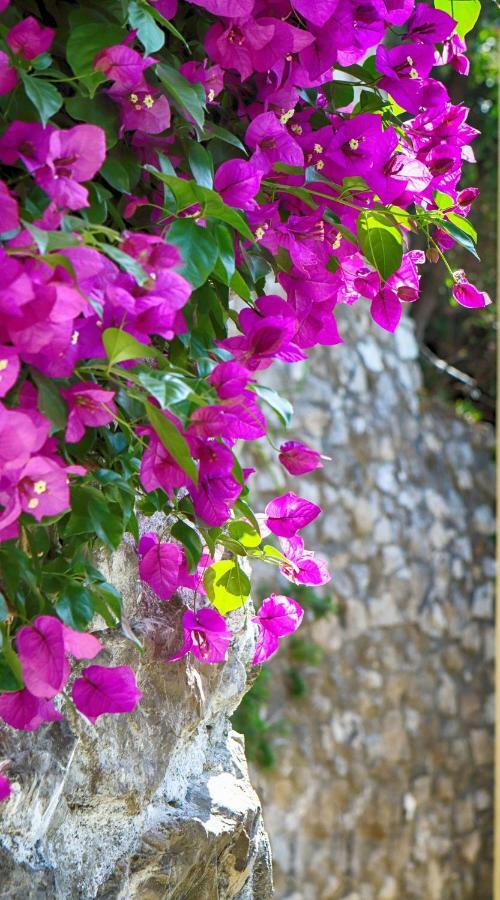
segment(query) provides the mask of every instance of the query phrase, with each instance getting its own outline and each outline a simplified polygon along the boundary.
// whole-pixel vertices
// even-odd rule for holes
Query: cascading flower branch
[[[246,557],[273,565],[292,583],[322,585],[330,579],[326,564],[305,547],[301,532],[320,513],[319,507],[289,490],[257,515],[251,504],[252,469],[242,467],[237,455],[247,442],[266,439],[269,410],[289,424],[290,405],[257,381],[260,370],[305,359],[313,346],[343,343],[334,318],[337,304],[367,303],[378,326],[394,332],[406,304],[418,301],[420,265],[442,260],[450,277],[450,298],[466,307],[484,307],[490,299],[450,268],[444,254],[456,241],[475,254],[476,233],[466,218],[477,191],[459,188],[462,163],[474,161],[466,107],[452,104],[438,76],[445,65],[467,74],[465,35],[477,18],[478,0],[436,0],[435,7],[413,0],[119,0],[37,4],[0,2],[0,265],[0,717],[7,726],[28,731],[60,718],[70,701],[91,723],[103,714],[132,712],[141,697],[132,669],[94,663],[71,675],[73,661],[96,659],[103,644],[88,632],[96,613],[111,627],[123,625],[120,596],[95,567],[97,547],[117,548],[126,532],[136,539],[140,576],[164,603],[182,586],[194,590],[198,604],[183,614],[184,643],[165,660],[171,663],[189,653],[207,664],[224,661],[232,641],[230,612],[246,603],[251,586],[241,560]],[[256,614],[256,664],[274,654],[280,637],[298,628],[303,612],[294,598],[272,593]],[[276,455],[289,474],[297,477],[322,465],[320,452],[297,441],[284,441]],[[168,540],[139,532],[137,518],[161,511],[170,517]],[[0,801],[11,791],[1,763]]]

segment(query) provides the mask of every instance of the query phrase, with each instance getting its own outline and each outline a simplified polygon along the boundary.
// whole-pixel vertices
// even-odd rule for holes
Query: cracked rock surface
[[[0,759],[11,759],[9,774],[14,786],[13,794],[0,808],[0,897],[12,900],[164,900],[266,900],[272,896],[270,851],[258,798],[250,784],[241,739],[231,729],[228,719],[246,690],[248,666],[254,643],[253,629],[243,612],[233,614],[231,625],[237,634],[225,665],[199,666],[188,657],[170,666],[164,661],[181,644],[179,600],[161,604],[141,595],[135,553],[126,544],[101,565],[110,581],[122,591],[129,619],[146,644],[142,659],[130,643],[118,635],[108,636],[98,663],[133,664],[144,697],[134,714],[102,717],[93,727],[66,704],[67,721],[46,726],[31,734],[13,731],[5,726],[0,731]]]

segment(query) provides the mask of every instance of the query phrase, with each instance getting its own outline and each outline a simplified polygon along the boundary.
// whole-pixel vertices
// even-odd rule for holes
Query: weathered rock
[[[341,321],[346,345],[313,352],[301,388],[289,386],[287,366],[273,384],[295,403],[294,438],[308,439],[333,461],[300,481],[287,480],[287,487],[306,497],[319,495],[324,515],[304,535],[306,542],[329,561],[333,582],[326,588],[340,606],[341,616],[304,624],[300,636],[316,641],[325,655],[321,665],[301,671],[309,689],[303,700],[292,699],[286,692],[286,672],[295,664],[283,649],[272,663],[272,693],[267,709],[271,720],[287,719],[292,733],[278,743],[279,772],[254,771],[273,845],[277,900],[366,897],[417,900],[488,900],[491,896],[492,689],[493,675],[492,507],[494,483],[491,455],[494,437],[489,426],[469,424],[420,396],[421,380],[411,322],[407,319],[393,337],[372,326],[357,304]],[[291,584],[281,588],[293,596]]]
[[[269,844],[263,826],[259,801],[249,782],[243,749],[238,735],[231,731],[228,719],[247,688],[247,669],[255,641],[247,616],[240,612],[232,615],[237,635],[226,665],[199,666],[189,657],[172,665],[164,662],[181,643],[179,601],[161,604],[141,595],[135,553],[125,544],[107,563],[109,580],[122,590],[130,620],[145,642],[142,659],[131,643],[116,635],[107,635],[103,662],[134,665],[144,697],[135,714],[100,718],[93,727],[66,703],[67,720],[26,735],[4,727],[0,734],[0,758],[11,759],[9,774],[14,783],[14,793],[0,809],[0,896],[14,900],[88,900],[92,898],[194,900],[265,900],[272,894]]]

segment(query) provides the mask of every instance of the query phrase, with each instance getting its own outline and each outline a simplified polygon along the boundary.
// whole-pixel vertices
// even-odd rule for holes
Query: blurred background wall
[[[469,423],[430,398],[424,399],[413,323],[407,318],[393,337],[370,325],[367,310],[350,309],[341,321],[347,345],[314,353],[302,383],[278,385],[295,400],[294,436],[322,449],[332,460],[300,482],[300,494],[322,505],[324,514],[304,532],[305,542],[329,561],[333,580],[322,591],[300,590],[284,580],[279,589],[304,603],[308,620],[297,635],[286,640],[239,712],[235,727],[246,730],[248,751],[254,760],[252,780],[261,798],[274,856],[278,900],[448,900],[491,900],[493,664],[493,430],[489,424]],[[263,501],[298,484],[268,463]]]
[[[277,900],[491,900],[492,884],[494,483],[495,353],[495,306],[471,312],[449,302],[450,286],[442,266],[429,266],[422,282],[422,297],[393,337],[372,326],[362,300],[339,318],[345,345],[315,352],[292,384],[286,365],[272,384],[294,403],[293,438],[303,439],[333,459],[295,483],[268,456],[266,475],[261,477],[262,501],[290,488],[323,506],[324,515],[305,531],[306,543],[329,561],[333,581],[322,590],[300,589],[283,580],[280,590],[297,598],[307,610],[301,632],[283,641],[279,655],[264,668],[232,721],[243,732],[273,849]],[[474,144],[478,165],[467,167],[465,184],[482,190],[471,217],[479,233],[480,263],[457,246],[451,261],[494,297],[496,264],[497,11],[495,3],[485,0],[480,21],[468,43],[472,71],[466,81],[453,73],[446,84],[453,102],[470,105],[469,123],[483,132]],[[277,587],[262,576],[259,597]]]

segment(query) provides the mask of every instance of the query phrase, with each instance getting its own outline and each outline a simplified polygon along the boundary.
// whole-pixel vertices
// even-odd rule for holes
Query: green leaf
[[[322,89],[326,96],[329,102],[335,109],[342,108],[349,105],[354,100],[354,91],[351,85],[340,82],[333,82],[322,85]]]
[[[126,332],[116,328],[109,328],[104,331],[102,336],[103,342],[109,362],[110,366],[116,365],[121,362],[134,359],[159,358],[164,362],[164,357],[156,348],[142,344],[131,335]]]
[[[262,547],[262,560],[271,560],[276,561],[280,563],[289,563],[289,562],[282,552],[275,547],[271,544],[267,544]]]
[[[262,538],[258,531],[255,530],[251,525],[244,521],[240,520],[233,520],[229,523],[228,530],[231,536],[241,544],[244,548],[254,549],[260,546]]]
[[[100,614],[107,624],[112,627],[121,621],[122,609],[122,600],[121,595],[118,590],[106,582],[101,582],[91,588],[90,594],[95,613]]]
[[[271,388],[263,385],[254,385],[253,389],[258,396],[274,410],[286,428],[290,426],[293,415],[293,407],[291,403]]]
[[[221,223],[214,224],[214,232],[216,237],[219,250],[219,261],[217,265],[217,275],[226,285],[230,285],[235,272],[235,251],[233,234],[227,226]]]
[[[41,122],[45,126],[50,118],[58,112],[63,103],[63,98],[57,89],[50,83],[44,80],[35,78],[22,70],[18,70],[27,96],[38,112]]]
[[[143,401],[148,418],[155,432],[162,443],[181,468],[196,485],[198,479],[198,473],[195,465],[191,457],[189,446],[175,425],[158,409],[147,401]]]
[[[159,171],[152,166],[146,164],[145,169],[150,172],[169,187],[177,203],[178,211],[187,209],[192,206],[198,205],[202,207],[201,212],[204,218],[211,217],[227,223],[233,227],[245,238],[254,242],[254,236],[242,214],[225,204],[218,193],[202,186],[193,181],[177,178]]]
[[[112,549],[116,549],[120,543],[123,535],[123,528],[121,516],[114,514],[103,493],[90,486],[73,486],[71,493],[71,514],[64,533],[66,537],[82,534],[95,534],[104,544]]]
[[[455,219],[460,221],[460,227],[455,222],[444,218],[440,223],[440,227],[445,231],[477,259],[480,260],[479,256],[476,249],[473,237],[468,231],[464,229],[463,225],[468,226],[475,235],[476,233],[470,224],[457,215]]]
[[[440,210],[444,210],[448,209],[453,208],[455,204],[453,199],[450,195],[443,193],[439,191],[434,191],[434,197],[436,204]]]
[[[79,584],[69,584],[63,591],[58,601],[55,605],[55,609],[60,619],[67,625],[72,628],[80,631],[84,631],[92,617],[94,612],[91,596],[88,590]]]
[[[105,75],[101,72],[93,72],[93,65],[96,55],[105,48],[121,43],[125,34],[121,27],[101,22],[95,23],[83,24],[70,28],[66,49],[66,58],[73,72],[85,86],[92,98],[99,84],[106,80]]]
[[[75,120],[100,126],[106,132],[106,141],[108,149],[114,146],[118,139],[118,108],[110,99],[101,93],[93,98],[78,95],[65,100],[65,108],[69,115]]]
[[[149,280],[149,277],[137,260],[125,252],[114,246],[101,242],[96,242],[96,244],[102,252],[115,262],[125,271],[132,275],[140,286],[144,284]]]
[[[204,88],[200,83],[192,84],[174,68],[165,64],[157,65],[157,74],[165,87],[167,92],[178,106],[188,112],[191,117],[200,128],[203,128],[205,112],[204,113],[206,100]]]
[[[121,193],[130,193],[138,182],[141,174],[141,168],[136,156],[126,145],[118,145],[108,154],[104,163],[100,170],[100,174],[113,188]]]
[[[175,245],[178,249],[183,259],[183,265],[180,272],[190,283],[195,289],[204,284],[214,267],[218,256],[218,247],[216,241],[207,229],[196,225],[191,218],[177,219],[169,229],[167,236],[168,242]]]
[[[251,299],[251,293],[250,289],[239,272],[236,270],[233,275],[230,282],[230,286],[233,291],[240,297],[248,303]]]
[[[14,692],[22,689],[24,685],[23,683],[22,672],[19,660],[16,654],[7,640],[5,642],[0,653],[0,692]]]
[[[213,179],[214,175],[213,160],[211,156],[203,145],[194,141],[189,141],[187,144],[187,153],[189,165],[192,173],[198,185],[209,189],[213,189]]]
[[[243,500],[240,497],[236,502],[233,507],[234,512],[239,514],[239,516],[248,520],[254,527],[256,531],[260,534],[260,529],[259,524],[250,506]]]
[[[132,0],[129,4],[128,9],[128,22],[131,28],[137,30],[137,36],[144,48],[146,54],[152,53],[161,49],[165,42],[165,37],[164,33],[156,24],[154,18],[144,6]]]
[[[203,552],[203,544],[198,534],[193,528],[182,521],[178,521],[171,527],[171,536],[177,540],[183,545],[186,555],[189,571],[192,572],[195,570]]]
[[[434,0],[434,7],[447,13],[457,22],[456,31],[460,37],[464,38],[466,34],[472,30],[478,19],[481,9],[481,5],[480,0]]]
[[[0,622],[6,621],[9,617],[9,610],[4,596],[0,591]]]
[[[75,235],[62,232],[46,231],[32,224],[22,220],[22,224],[31,234],[39,250],[40,254],[44,254],[49,251],[60,249],[73,246],[80,246],[81,242]]]
[[[222,560],[209,567],[206,572],[203,581],[208,598],[219,612],[223,615],[242,606],[248,598],[250,593],[250,581],[235,560]]]
[[[446,218],[463,232],[469,235],[472,239],[475,244],[477,241],[477,231],[469,221],[465,218],[453,212],[451,212],[446,214]]]
[[[54,427],[51,431],[58,431],[64,429],[66,425],[67,415],[66,406],[54,381],[46,377],[36,370],[32,368],[31,375],[38,390],[38,407],[41,413],[45,416],[53,423]]]
[[[203,135],[203,140],[207,140],[218,139],[237,148],[242,151],[248,157],[248,151],[242,142],[234,135],[231,132],[224,128],[211,122],[207,129]]]
[[[152,3],[149,12],[157,22],[158,22],[165,28],[182,43],[189,52],[189,46],[183,36],[173,24],[172,22],[163,17]]]
[[[363,254],[379,273],[384,281],[399,269],[402,261],[403,247],[402,235],[398,228],[392,224],[391,219],[382,213],[373,211],[363,213],[358,217],[357,232],[358,239]]]
[[[181,402],[187,398],[192,392],[192,388],[185,378],[179,374],[154,370],[138,372],[137,377],[140,383],[148,392],[153,397],[159,402],[161,407],[164,409]]]

